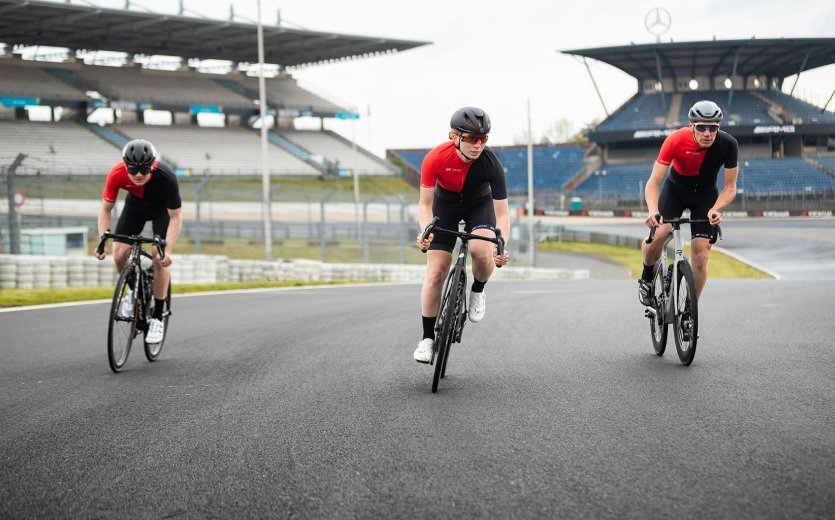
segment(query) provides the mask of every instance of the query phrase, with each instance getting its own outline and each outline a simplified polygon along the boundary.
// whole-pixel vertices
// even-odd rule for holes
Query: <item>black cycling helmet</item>
[[[455,112],[451,118],[450,127],[465,133],[486,134],[490,132],[491,126],[490,118],[482,109],[475,107],[463,107]]]
[[[156,151],[153,145],[148,141],[141,139],[136,139],[127,143],[124,147],[122,153],[123,159],[126,165],[131,166],[148,166],[153,164],[156,159]]]
[[[720,107],[714,102],[706,100],[701,100],[694,104],[689,111],[689,120],[693,122],[721,122],[723,118],[723,113]]]

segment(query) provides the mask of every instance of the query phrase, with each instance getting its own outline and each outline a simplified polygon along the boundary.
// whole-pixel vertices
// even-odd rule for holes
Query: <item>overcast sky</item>
[[[830,0],[724,0],[680,1],[634,0],[627,1],[595,0],[561,2],[554,0],[422,0],[418,1],[368,0],[261,0],[263,23],[275,25],[279,8],[284,25],[312,30],[433,42],[429,45],[397,54],[309,68],[295,73],[301,84],[336,101],[356,107],[362,116],[353,129],[351,122],[335,121],[328,125],[382,156],[387,148],[433,147],[445,140],[450,114],[461,105],[482,106],[493,119],[492,145],[508,145],[523,134],[527,124],[526,102],[531,97],[533,133],[536,137],[557,119],[567,118],[578,128],[606,116],[583,63],[559,50],[650,43],[656,40],[644,27],[644,16],[656,6],[669,10],[673,23],[662,41],[692,41],[718,38],[835,37],[835,4]],[[637,91],[637,81],[603,62],[589,62],[610,113]],[[835,87],[835,66],[826,66],[802,74],[794,94],[823,105]],[[254,20],[257,15],[257,1],[185,0],[185,8],[198,10],[206,16],[227,19],[232,3],[236,13]],[[142,0],[139,4],[158,12],[175,13],[179,4],[170,0]],[[99,6],[122,8],[125,0],[92,0]]]

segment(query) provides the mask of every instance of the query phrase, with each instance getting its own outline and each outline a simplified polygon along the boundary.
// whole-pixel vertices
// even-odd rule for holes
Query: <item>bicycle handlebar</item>
[[[501,234],[501,230],[497,228],[495,229],[496,237],[494,238],[473,234],[465,232],[455,231],[437,227],[436,226],[440,219],[436,215],[423,231],[420,238],[422,243],[427,238],[429,234],[435,231],[438,231],[451,234],[465,241],[473,239],[488,241],[497,245],[498,254],[499,258],[504,256],[504,248],[505,242]],[[426,250],[422,249],[422,253],[426,253]]]
[[[96,248],[96,252],[101,255],[104,251],[105,246],[107,239],[118,239],[126,242],[132,245],[136,243],[146,243],[155,245],[161,260],[165,257],[164,248],[166,244],[166,240],[157,235],[152,238],[143,237],[138,235],[132,235],[130,236],[112,233],[108,228],[100,238],[100,242]]]
[[[661,222],[663,224],[671,224],[674,228],[678,227],[682,224],[691,223],[709,223],[710,219],[693,219],[684,217],[680,217],[675,219],[671,219]],[[708,242],[713,245],[717,240],[722,238],[722,233],[720,225],[711,226],[717,229],[717,233],[712,235]],[[650,229],[650,233],[648,237],[645,241],[646,244],[651,244],[653,241],[655,232],[658,226],[654,226]],[[660,221],[662,217],[660,213],[655,214],[656,221]],[[717,216],[713,213],[713,217]]]

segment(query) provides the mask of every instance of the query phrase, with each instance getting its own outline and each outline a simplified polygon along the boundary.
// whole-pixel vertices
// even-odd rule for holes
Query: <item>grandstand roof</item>
[[[149,55],[172,55],[187,58],[229,60],[235,62],[258,63],[256,24],[221,20],[96,7],[44,1],[0,0],[0,40],[10,45],[38,45],[93,50],[104,50]],[[265,62],[287,67],[405,50],[428,44],[428,42],[401,40],[318,32],[264,24]]]
[[[802,69],[807,70],[835,63],[835,38],[797,38],[737,40],[659,43],[585,49],[566,50],[562,53],[586,57],[607,63],[641,80],[658,79],[658,66],[659,60],[664,78],[691,78],[695,76],[707,76],[730,75],[737,59],[737,76],[761,75],[783,78],[797,73]]]

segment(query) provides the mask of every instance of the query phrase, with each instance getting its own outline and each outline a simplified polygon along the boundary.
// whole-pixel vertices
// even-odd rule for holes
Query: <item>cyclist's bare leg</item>
[[[658,227],[651,244],[642,243],[642,249],[643,265],[652,266],[661,258],[666,240],[672,231],[672,226],[668,224],[665,224]]]
[[[129,244],[113,241],[113,252],[112,254],[117,272],[121,272],[126,262],[131,247]]]
[[[697,301],[699,299],[706,282],[708,274],[708,264],[709,256],[712,246],[709,242],[709,239],[697,237],[691,240],[691,252],[690,259],[693,270]]]
[[[447,275],[451,265],[452,257],[452,253],[442,250],[429,250],[427,253],[427,269],[421,292],[421,311],[423,316],[427,317],[434,317],[437,315],[440,303],[441,292]]]
[[[484,282],[488,281],[495,267],[493,259],[493,251],[495,247],[493,243],[480,240],[471,240],[469,243],[469,248],[472,260],[472,270],[474,278],[480,281]],[[472,234],[493,238],[495,237],[495,233],[491,230],[483,228],[472,230]]]
[[[155,249],[152,253],[153,259],[154,274],[153,287],[154,298],[161,300],[163,300],[167,297],[167,293],[170,277],[170,268],[161,266],[158,253]]]

